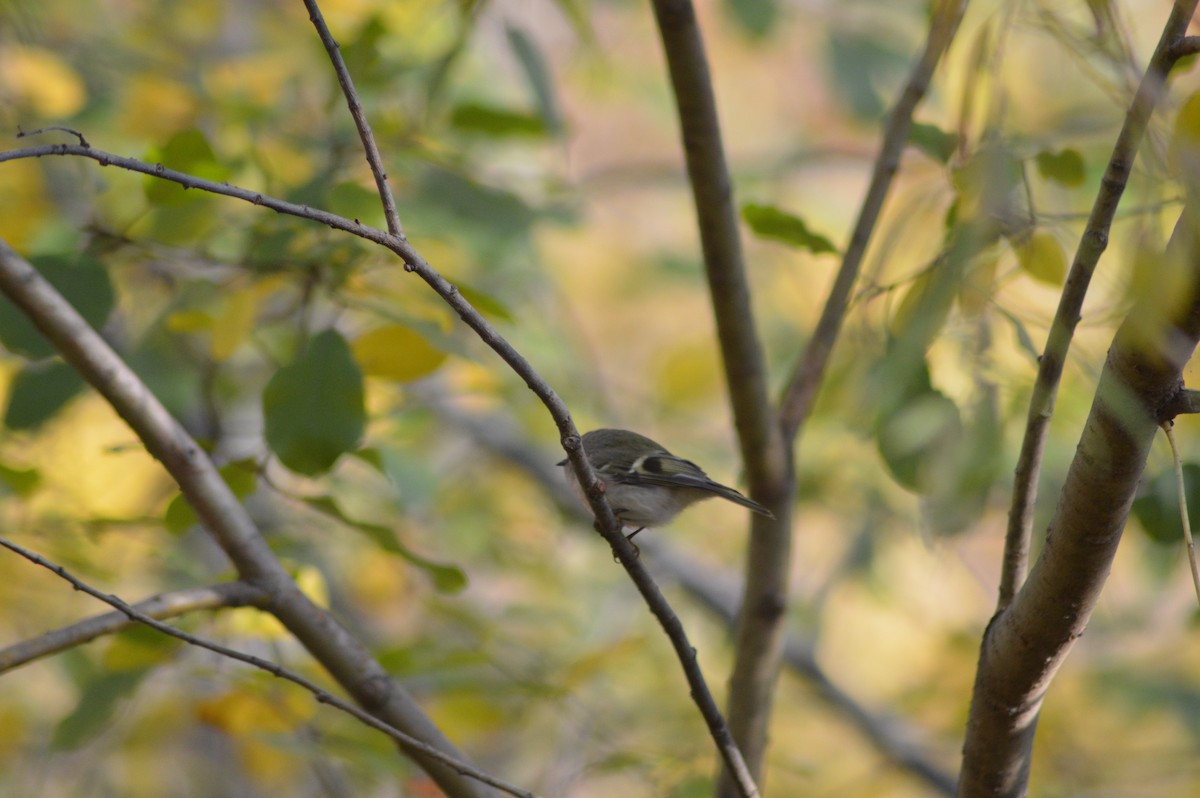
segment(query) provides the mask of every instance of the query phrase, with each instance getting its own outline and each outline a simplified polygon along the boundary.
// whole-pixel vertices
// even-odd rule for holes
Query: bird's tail
[[[710,480],[708,489],[715,494],[730,501],[752,510],[754,512],[769,518],[774,519],[775,517],[772,512],[762,505],[750,499],[735,489],[717,483]]]

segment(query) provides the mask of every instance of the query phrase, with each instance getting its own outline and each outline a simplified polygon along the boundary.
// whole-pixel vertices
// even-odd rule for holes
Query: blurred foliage
[[[0,164],[0,236],[26,254],[123,355],[212,455],[292,572],[360,635],[457,742],[488,770],[548,796],[692,796],[710,794],[712,748],[659,630],[600,541],[515,465],[485,450],[444,408],[493,417],[549,465],[560,459],[556,430],[529,390],[421,283],[383,250],[310,223],[82,160],[47,158]],[[935,761],[954,770],[980,635],[992,609],[1010,481],[1038,353],[1128,100],[1170,2],[1061,3],[991,0],[973,5],[914,127],[816,409],[800,447],[793,630],[814,640],[821,663],[846,690],[922,729]],[[411,241],[552,382],[584,429],[616,424],[643,430],[732,484],[739,474],[673,112],[650,10],[637,3],[330,0],[322,6],[357,82]],[[384,226],[381,209],[336,81],[300,2],[10,1],[0,5],[0,130],[73,126],[94,145]],[[0,709],[0,794],[152,796],[308,794],[429,795],[433,787],[379,735],[264,677],[153,635],[129,631],[6,674]],[[749,273],[774,387],[783,386],[815,323],[866,185],[883,121],[923,40],[928,3],[700,2],[742,220]],[[6,532],[125,599],[228,577],[228,565],[156,462],[12,307],[0,300],[0,520]],[[1134,524],[1092,625],[1057,682],[1040,722],[1033,794],[1193,795],[1200,786],[1192,609],[1165,446],[1156,447]],[[1070,355],[1047,449],[1037,523],[1047,525],[1113,330],[1134,298],[1173,302],[1188,271],[1161,251],[1191,176],[1200,117],[1196,76],[1180,67],[1141,153]],[[797,678],[782,680],[770,749],[770,790],[778,794],[909,797],[928,794]],[[0,556],[0,637],[7,645],[101,610],[28,563]],[[721,503],[652,533],[735,576],[744,552],[743,512]],[[250,610],[178,619],[184,627],[325,678],[261,612]],[[730,667],[729,632],[678,588],[667,585],[718,692]],[[1176,427],[1188,459],[1198,457],[1186,417]],[[52,131],[10,145],[64,140]]]

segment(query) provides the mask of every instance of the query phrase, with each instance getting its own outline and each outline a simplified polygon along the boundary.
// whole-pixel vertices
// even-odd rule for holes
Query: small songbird
[[[770,518],[775,518],[768,509],[733,489],[712,480],[693,462],[675,456],[653,440],[637,433],[620,429],[598,429],[582,435],[583,448],[591,465],[605,485],[606,495],[615,515],[624,526],[637,528],[627,537],[631,539],[644,528],[664,526],[689,505],[708,498],[721,497]],[[566,459],[558,464],[564,466],[569,486],[586,503],[583,491]]]

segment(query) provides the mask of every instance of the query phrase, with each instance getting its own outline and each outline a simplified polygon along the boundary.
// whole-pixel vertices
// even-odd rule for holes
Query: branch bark
[[[729,726],[756,782],[761,782],[771,708],[781,660],[791,554],[791,514],[794,485],[790,463],[769,399],[763,351],[757,336],[733,197],[706,54],[694,7],[689,0],[654,0],[653,6],[667,62],[676,105],[727,386],[751,497],[770,508],[776,519],[753,516],[740,617],[736,633],[735,656],[728,706]],[[718,794],[733,795],[734,787],[726,768]]]
[[[1028,579],[1009,606],[995,617],[984,635],[967,728],[959,790],[961,798],[990,797],[1017,798],[1027,793],[1031,752],[1040,706],[1052,680],[1076,640],[1083,634],[1111,566],[1154,435],[1165,412],[1182,389],[1181,371],[1200,339],[1200,255],[1194,206],[1188,205],[1174,231],[1167,256],[1185,258],[1193,276],[1188,298],[1171,317],[1146,301],[1135,306],[1115,336],[1104,367],[1094,401],[1041,554]]]
[[[1082,305],[1098,260],[1107,247],[1110,228],[1151,115],[1162,94],[1165,78],[1180,55],[1179,45],[1197,6],[1197,0],[1176,0],[1142,81],[1128,110],[1065,284],[1039,365],[1030,403],[1025,432],[1015,472],[1013,494],[1006,534],[998,599],[997,612],[1003,611],[1013,599],[1026,576],[1037,490],[1046,437],[1062,372],[1075,328],[1081,318]]]
[[[557,426],[560,440],[598,522],[596,526],[667,633],[684,670],[693,697],[728,768],[739,775],[738,784],[742,796],[757,796],[757,789],[737,745],[711,695],[680,621],[627,541],[605,498],[603,487],[583,453],[579,434],[564,402],[530,363],[404,238],[317,208],[295,204],[225,183],[217,183],[179,171],[102,151],[88,145],[52,144],[0,153],[0,161],[51,156],[78,156],[92,159],[104,166],[114,165],[188,187],[236,198],[289,215],[312,220],[381,245],[402,258],[405,270],[416,274],[537,394]],[[81,327],[68,325],[65,337],[46,336],[62,350],[66,359],[109,400],[175,478],[203,521],[210,515],[222,524],[222,508],[236,509],[237,517],[230,519],[231,544],[258,532],[199,448],[107,345],[41,277],[6,245],[0,242],[0,270],[6,263],[5,250],[23,266],[13,284],[18,289],[27,269],[43,285],[39,292],[48,293],[53,310],[47,316],[69,311]],[[321,624],[308,624],[306,604],[316,610],[291,584],[292,592],[304,601],[278,603],[276,615],[328,669],[330,665],[317,652],[326,649],[331,662],[338,662],[337,641],[350,636],[326,616],[333,638],[321,639]],[[60,339],[69,343],[72,330],[86,331],[107,354],[102,368],[92,364],[85,371],[60,344]],[[174,462],[190,463],[198,458],[208,465],[201,491],[190,492],[183,482],[193,478],[189,470],[179,474],[171,469]],[[119,403],[99,385],[108,383],[106,368],[121,376],[122,386],[133,392]],[[142,403],[152,405],[154,417],[148,428],[156,438],[148,441],[135,421]],[[406,695],[392,710],[414,709],[409,721],[418,724],[429,722]],[[26,307],[17,302],[44,332],[41,307]],[[335,678],[359,681],[354,669],[336,672],[330,668]],[[170,463],[156,453],[163,440],[169,444]],[[391,707],[368,691],[362,700]],[[372,677],[385,686],[401,689],[385,676]],[[206,515],[196,503],[210,499],[214,501]],[[368,656],[356,640],[351,654]],[[429,730],[438,740],[446,739],[429,723]],[[213,530],[224,548],[226,533]],[[370,677],[362,683],[365,688],[372,684]],[[278,567],[268,549],[265,555]],[[257,559],[245,563],[256,567]],[[0,290],[5,290],[1,273]]]
[[[119,632],[137,623],[124,613],[116,611],[91,617],[0,649],[0,675],[39,659],[89,642],[99,637]],[[195,588],[183,589],[160,594],[131,605],[133,609],[149,617],[160,620],[202,610],[251,606],[262,608],[267,602],[267,596],[260,590],[246,582],[236,581]]]
[[[301,593],[263,539],[246,512],[220,476],[210,459],[123,361],[36,269],[0,240],[0,290],[23,311],[62,355],[112,406],[174,478],[203,523],[230,558],[242,579],[267,593],[267,607],[365,710],[406,734],[430,744],[457,761],[467,760],[353,635]],[[422,766],[448,795],[481,798],[494,794],[489,788],[417,750],[408,747],[407,753]]]

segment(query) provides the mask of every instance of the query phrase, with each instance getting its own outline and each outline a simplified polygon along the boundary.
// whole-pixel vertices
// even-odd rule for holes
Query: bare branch
[[[756,794],[755,780],[760,779],[766,747],[767,729],[778,672],[791,546],[791,509],[794,487],[790,465],[768,397],[764,356],[756,331],[732,191],[722,143],[717,109],[702,37],[691,0],[654,0],[653,7],[666,57],[677,110],[724,369],[751,496],[769,508],[776,518],[753,517],[746,570],[744,614],[737,628],[734,671],[730,681],[729,718],[732,733],[746,758],[740,769],[726,757],[721,793]]]
[[[304,0],[312,22],[329,56],[356,127],[383,206],[389,232],[400,239],[405,237],[395,202],[382,161],[382,157],[339,46],[333,37],[315,0]]]
[[[898,719],[884,717],[869,710],[830,677],[815,659],[813,643],[789,633],[784,641],[783,664],[810,683],[824,700],[864,734],[883,756],[912,773],[942,795],[954,796],[956,779],[937,765],[912,741],[921,735],[916,729],[904,728]],[[551,466],[552,458],[530,448],[527,443],[504,431],[510,426],[505,419],[494,416],[485,417],[455,407],[441,396],[419,391],[424,402],[448,424],[469,436],[473,444],[481,446],[527,473],[552,496],[563,512],[582,517],[584,512],[562,478],[560,470]],[[731,628],[736,625],[739,605],[736,582],[732,575],[703,567],[660,538],[651,537],[639,539],[643,556]]]
[[[39,659],[90,642],[96,638],[125,630],[138,622],[121,611],[98,615],[14,644],[0,650],[0,675]],[[268,598],[264,592],[246,582],[234,581],[203,587],[185,589],[159,594],[132,605],[135,610],[149,617],[160,620],[174,617],[201,610],[210,610],[225,607],[265,606]]]
[[[1184,57],[1200,53],[1200,36],[1181,36],[1170,45],[1170,58],[1174,61]]]
[[[438,740],[442,750],[454,750],[452,745],[355,639],[295,588],[205,454],[111,349],[32,267],[0,241],[0,287],[63,353],[65,359],[102,393],[179,483],[187,498],[248,581],[270,580],[272,611],[365,707],[391,712],[423,730],[416,737]],[[319,209],[286,202],[266,195],[78,145],[57,144],[0,153],[0,161],[56,155],[74,155],[260,205],[290,215],[313,220],[378,243],[403,258],[406,270],[416,273],[518,374],[547,408],[557,426],[562,444],[599,522],[597,527],[668,635],[683,668],[692,695],[723,758],[736,762],[741,758],[703,676],[680,621],[627,541],[604,496],[603,488],[582,451],[580,437],[564,402],[532,366],[407,240]],[[421,762],[447,791],[445,778],[457,776],[435,762]],[[474,784],[457,779],[453,794],[471,795]]]
[[[1178,392],[1163,409],[1159,421],[1163,422],[1171,420],[1180,415],[1200,413],[1200,391],[1181,388]]]
[[[1173,7],[1140,85],[1128,110],[1065,284],[1039,365],[1037,376],[1031,397],[1025,432],[1015,472],[1013,495],[1009,513],[998,598],[997,613],[1008,606],[1023,583],[1027,571],[1034,510],[1045,442],[1058,387],[1074,331],[1081,317],[1082,304],[1098,261],[1107,246],[1110,228],[1150,118],[1162,95],[1166,76],[1177,59],[1172,49],[1186,30],[1197,5],[1197,0],[1178,0]]]
[[[330,693],[309,680],[273,662],[203,639],[162,622],[113,595],[104,593],[72,575],[64,568],[0,536],[0,545],[36,564],[49,570],[72,585],[77,590],[85,593],[113,607],[130,621],[142,624],[186,643],[253,666],[309,691],[319,703],[329,705],[346,713],[368,726],[386,734],[409,749],[417,750],[462,774],[494,787],[518,798],[537,798],[533,793],[508,784],[444,753],[422,741],[397,729]],[[258,596],[265,604],[265,596]]]
[[[840,267],[811,340],[794,370],[781,400],[780,419],[785,439],[793,442],[811,412],[845,316],[851,293],[869,242],[898,169],[901,155],[908,142],[915,109],[927,92],[934,71],[953,40],[967,5],[966,0],[940,0],[922,54],[914,66],[897,104],[890,114],[865,198]]]
[[[114,408],[142,440],[149,452],[164,464],[203,523],[230,558],[242,579],[262,589],[268,596],[267,610],[278,618],[364,708],[410,736],[430,743],[458,761],[465,758],[353,635],[299,590],[205,453],[125,363],[38,271],[0,240],[0,290],[23,311],[62,355]],[[481,797],[490,793],[482,785],[416,748],[405,748],[449,795]]]
[[[23,138],[29,136],[39,135],[51,131],[55,131],[64,132],[76,137],[82,147],[90,147],[89,143],[82,133],[72,128],[58,125],[53,125],[44,127],[28,132],[18,129],[17,138]]]
[[[1041,555],[1014,600],[992,620],[984,637],[967,726],[959,794],[963,798],[1016,798],[1027,794],[1031,753],[1040,707],[1052,679],[1088,623],[1108,575],[1163,409],[1178,392],[1182,369],[1200,340],[1200,240],[1193,222],[1194,208],[1186,207],[1172,236],[1169,255],[1189,265],[1193,279],[1176,310],[1168,311],[1146,299],[1135,306],[1115,336]]]

